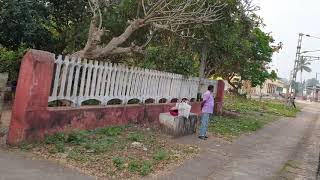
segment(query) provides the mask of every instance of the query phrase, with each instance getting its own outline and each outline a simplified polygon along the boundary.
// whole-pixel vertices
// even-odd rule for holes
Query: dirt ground
[[[175,140],[182,143],[193,144],[197,144],[201,147],[200,157],[187,161],[184,165],[163,174],[147,178],[149,179],[157,179],[198,180],[202,179],[225,180],[263,180],[267,179],[278,180],[309,180],[316,179],[316,173],[318,164],[320,141],[319,142],[320,132],[320,104],[314,104],[312,105],[305,105],[302,111],[297,118],[285,118],[278,121],[274,122],[255,133],[242,136],[233,142],[228,142],[215,138],[211,138],[206,141],[198,141],[196,137],[186,137]]]
[[[200,147],[200,156],[186,161],[183,165],[157,175],[152,175],[145,179],[192,180],[210,179],[217,180],[262,180],[266,179],[279,180],[311,180],[316,179],[316,173],[319,161],[320,140],[320,104],[309,104],[304,106],[302,111],[297,118],[284,118],[278,121],[273,122],[262,129],[254,133],[242,136],[232,142],[229,142],[219,138],[211,137],[206,141],[201,141],[195,136],[188,136],[173,140],[177,143],[196,145]],[[10,152],[3,148],[0,148],[0,179],[17,179],[19,180],[30,179],[95,179],[96,178],[83,175],[74,170],[63,167],[56,163],[49,161],[34,160],[30,155],[17,152]],[[8,113],[5,117],[9,117]]]

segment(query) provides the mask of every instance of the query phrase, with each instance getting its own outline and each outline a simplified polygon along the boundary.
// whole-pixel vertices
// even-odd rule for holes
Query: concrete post
[[[9,131],[7,139],[7,144],[12,145],[16,145],[20,143],[24,140],[26,132],[25,132],[28,127],[28,120],[26,116],[28,111],[36,111],[43,110],[47,109],[48,105],[48,99],[50,91],[53,74],[54,64],[54,54],[42,51],[34,50],[30,50],[24,56],[21,64],[15,98],[13,107],[12,114]]]
[[[217,114],[222,114],[223,110],[223,106],[224,94],[225,84],[223,80],[218,80],[217,85],[217,91],[215,99],[215,103],[214,112]]]

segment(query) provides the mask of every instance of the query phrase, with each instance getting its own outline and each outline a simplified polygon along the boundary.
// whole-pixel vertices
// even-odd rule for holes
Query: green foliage
[[[225,99],[224,108],[228,111],[232,111],[238,115],[234,117],[224,116],[215,116],[210,123],[209,127],[209,131],[230,138],[240,136],[240,135],[258,130],[266,124],[275,120],[280,116],[291,117],[295,117],[299,109],[295,109],[288,107],[285,102],[271,101],[272,100],[260,101],[247,99],[242,97],[234,96],[228,97],[228,95]]]
[[[60,143],[56,143],[55,146],[57,152],[60,153],[64,153],[65,151],[65,143],[63,142],[58,142]]]
[[[21,61],[26,49],[25,45],[21,45],[17,50],[10,50],[6,48],[1,47],[1,44],[0,46],[0,73],[4,73],[5,72],[9,73],[8,81],[10,82],[13,81],[17,81],[18,77],[19,70]]]
[[[319,80],[315,79],[317,78],[313,78],[311,79],[307,79],[306,82],[306,86],[315,86],[319,84]]]
[[[103,128],[98,131],[101,131],[99,132],[108,136],[115,136],[120,135],[123,130],[123,128],[118,126],[111,126],[113,127],[109,127]]]
[[[144,139],[144,135],[138,132],[133,132],[128,135],[128,139],[131,141],[140,142]]]
[[[68,133],[67,142],[72,144],[79,145],[88,141],[87,136],[88,136],[88,132],[86,131],[81,130],[78,130],[74,131],[69,134]]]
[[[46,20],[50,17],[43,1],[27,0],[4,0],[0,2],[1,11],[0,9],[0,27],[6,27],[0,29],[0,44],[7,48],[13,49],[14,50],[18,49],[20,45],[24,43],[29,47],[41,49],[49,50],[52,43],[52,37],[50,31],[45,27],[49,22]]]
[[[180,48],[176,41],[168,47],[157,47],[151,46],[147,48],[145,57],[139,66],[150,69],[155,69],[168,72],[180,74],[187,76],[193,75],[198,72],[196,68],[195,70],[194,63],[195,63],[192,55],[192,51]]]
[[[153,156],[154,159],[158,161],[166,160],[169,156],[167,151],[163,150],[158,150]]]
[[[46,135],[45,137],[45,141],[44,139],[45,144],[56,144],[60,143],[65,142],[66,137],[64,133],[60,132],[56,133],[55,134],[50,136],[51,135]]]
[[[84,146],[84,148],[90,151],[92,151],[98,154],[101,153],[109,151],[114,150],[114,146],[112,146],[118,142],[113,138],[106,137],[108,138],[104,138],[97,140],[99,141],[95,141],[87,142]]]
[[[128,165],[128,170],[131,172],[136,172],[140,169],[140,165],[137,160],[134,159],[130,161]]]
[[[144,162],[143,160],[140,170],[140,175],[145,176],[149,175],[152,171],[152,167],[153,165],[151,161],[145,160]]]
[[[124,168],[124,165],[125,161],[123,157],[117,157],[119,156],[115,157],[112,159],[113,163],[118,170],[119,168],[119,170]]]
[[[209,126],[209,131],[229,137],[232,137],[241,135],[241,134],[255,131],[259,129],[265,124],[264,121],[256,117],[252,116],[246,116],[239,118],[241,117],[236,118],[226,117],[216,116],[212,121]]]
[[[82,162],[84,162],[88,160],[88,159],[81,150],[82,149],[76,148],[74,148],[68,153],[67,158],[77,161]]]
[[[19,146],[19,148],[23,150],[28,151],[34,148],[34,144],[23,141]]]

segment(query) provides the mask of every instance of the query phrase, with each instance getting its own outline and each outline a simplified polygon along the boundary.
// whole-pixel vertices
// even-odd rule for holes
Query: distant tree
[[[311,79],[307,79],[306,81],[306,85],[309,86],[315,86],[319,84],[319,80],[315,79],[317,78],[313,78]]]
[[[313,70],[309,67],[311,65],[310,61],[309,63],[307,58],[300,58],[299,62],[298,63],[298,69],[300,72],[300,83],[302,86],[303,82],[303,76],[302,78],[303,71],[310,72]],[[303,90],[302,89],[301,93],[303,97]],[[301,88],[303,89],[303,87]]]

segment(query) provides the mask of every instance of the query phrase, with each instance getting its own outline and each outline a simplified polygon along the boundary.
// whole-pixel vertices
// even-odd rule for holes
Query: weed
[[[130,172],[134,172],[138,171],[140,167],[139,163],[135,160],[134,159],[130,161],[128,167],[128,168]]]
[[[68,154],[67,158],[77,161],[81,161],[82,162],[87,161],[86,155],[85,157],[84,155],[79,148],[75,148],[71,150]]]
[[[60,143],[56,143],[55,146],[57,152],[60,153],[64,153],[65,151],[65,146],[64,142],[58,142]]]
[[[111,127],[103,128],[99,130],[100,132],[101,133],[108,136],[116,136],[121,134],[123,130],[123,128],[118,126],[115,126]]]
[[[158,150],[153,156],[154,159],[158,161],[166,160],[169,156],[167,151],[162,150]]]
[[[152,171],[152,162],[147,160],[145,160],[144,162],[143,160],[140,170],[140,174],[141,176],[145,176],[149,175]]]
[[[128,139],[131,141],[139,142],[143,140],[144,137],[143,134],[142,134],[139,132],[132,132],[128,135]]]
[[[88,142],[87,135],[88,137],[88,132],[79,130],[77,130],[72,132],[68,135],[67,142],[72,144],[79,145],[86,142],[87,140]]]
[[[210,123],[209,126],[209,131],[226,136],[227,137],[235,137],[240,135],[246,133],[258,130],[259,129],[265,124],[269,121],[265,120],[265,119],[270,118],[272,121],[272,117],[268,116],[256,117],[252,115],[251,116],[247,115],[249,116],[241,116],[237,118],[226,117],[220,116],[215,117]]]
[[[47,135],[45,135],[45,141],[44,139],[45,144],[56,144],[61,142],[65,142],[65,134],[61,132],[58,132],[51,136]]]
[[[28,151],[34,148],[34,144],[29,143],[24,141],[25,142],[22,142],[19,146],[19,148],[23,150]]]
[[[119,168],[119,170],[124,168],[124,163],[125,161],[123,157],[117,157],[119,156],[115,157],[112,159],[113,163],[117,168],[118,170]]]
[[[108,138],[110,137],[106,138],[105,138],[95,142],[89,142],[84,145],[84,148],[88,150],[91,150],[97,153],[102,153],[112,149],[114,144],[118,142],[113,138]]]

